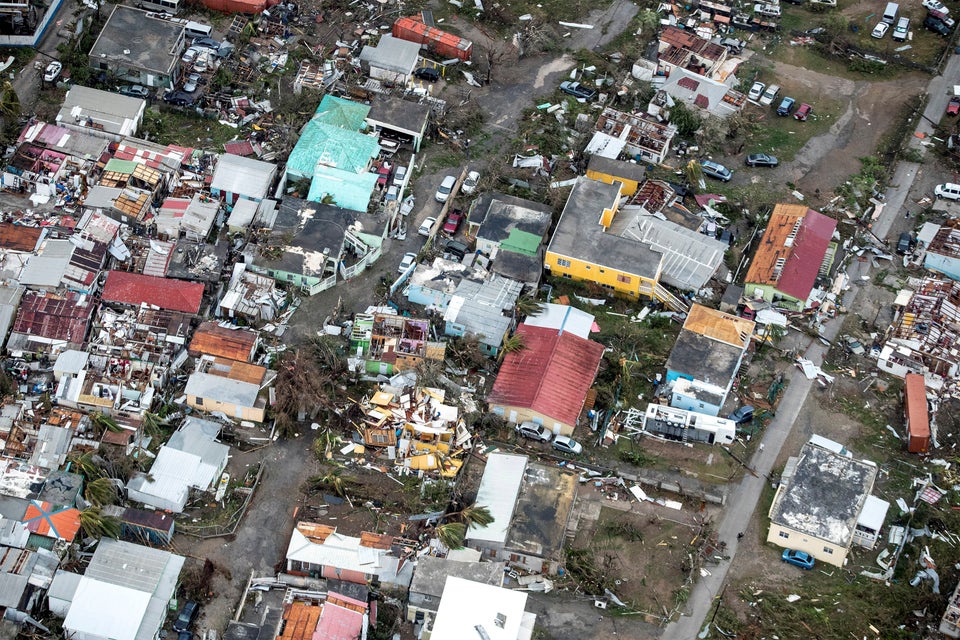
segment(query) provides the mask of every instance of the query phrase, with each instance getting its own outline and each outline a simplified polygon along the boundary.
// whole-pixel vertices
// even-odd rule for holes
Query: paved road
[[[945,111],[949,99],[953,94],[953,88],[960,75],[960,55],[951,55],[948,60],[941,75],[933,78],[929,84],[927,91],[929,98],[927,106],[916,130],[918,134],[922,134],[923,138],[914,136],[909,144],[913,149],[926,150],[925,140],[934,134],[934,125],[939,122]]]
[[[809,380],[795,367],[787,378],[789,382],[775,416],[764,433],[762,446],[750,462],[757,475],[747,475],[740,484],[732,488],[718,532],[720,540],[726,541],[730,561],[713,569],[713,573],[697,583],[690,597],[686,614],[665,628],[661,640],[689,640],[696,637],[707,637],[705,621],[720,597],[729,567],[738,550],[737,535],[752,518],[767,476],[774,465],[800,411],[815,381]],[[890,187],[885,194],[886,206],[871,229],[881,240],[893,230],[921,164],[902,161],[896,168]],[[925,114],[936,122],[945,108],[948,97],[945,90],[950,78],[960,77],[960,56],[952,55],[945,68],[945,75],[932,79],[929,86],[930,100]],[[861,278],[869,274],[870,262],[850,261],[847,271],[852,287],[844,296],[843,302],[847,309],[853,309]],[[828,348],[813,340],[803,356],[819,365]],[[823,325],[822,334],[832,342],[841,328],[845,318],[839,317]],[[922,118],[916,130],[929,136],[934,129],[928,120]],[[921,139],[915,137],[910,144],[915,144]]]

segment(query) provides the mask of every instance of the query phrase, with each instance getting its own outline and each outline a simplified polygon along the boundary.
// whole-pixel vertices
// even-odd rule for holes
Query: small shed
[[[219,158],[210,186],[211,192],[214,196],[222,199],[229,204],[235,204],[240,198],[258,202],[267,197],[270,188],[277,174],[277,166],[272,163],[230,154],[222,154]]]
[[[911,453],[926,453],[929,447],[930,437],[930,425],[924,376],[908,372],[905,377],[904,406],[905,422],[908,438],[907,450]]]
[[[365,46],[360,54],[360,62],[369,68],[369,74],[371,78],[401,85],[407,82],[417,65],[421,45],[394,37],[386,33],[375,46],[371,45]]]
[[[431,106],[397,98],[378,98],[372,104],[365,120],[368,125],[381,133],[385,132],[392,137],[398,138],[403,141],[409,141],[415,151],[419,151],[426,132],[431,110]]]

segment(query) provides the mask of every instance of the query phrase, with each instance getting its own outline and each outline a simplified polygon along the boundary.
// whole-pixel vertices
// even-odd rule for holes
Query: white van
[[[909,31],[909,18],[905,17],[901,17],[893,31],[892,37],[894,41],[901,42],[905,41],[907,39]]]
[[[935,194],[937,198],[944,198],[952,200],[960,200],[960,185],[952,183],[946,183],[935,186]]]
[[[212,27],[202,23],[192,21],[188,21],[185,26],[184,33],[186,38],[190,39],[210,37],[212,32]]]
[[[771,105],[779,93],[781,88],[775,84],[771,84],[766,88],[759,101],[761,105],[767,106]]]
[[[881,21],[893,26],[896,22],[899,10],[899,5],[894,2],[888,2],[884,11]]]

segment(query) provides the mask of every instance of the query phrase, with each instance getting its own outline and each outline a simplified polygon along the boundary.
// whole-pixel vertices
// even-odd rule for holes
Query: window
[[[196,404],[202,406],[203,406],[203,398],[199,397],[197,397],[196,400]]]
[[[571,262],[569,260],[561,258],[557,258],[557,264],[559,267],[563,267],[568,268],[571,266]]]
[[[591,270],[591,266],[589,265],[585,265],[585,269],[587,270]]]
[[[789,533],[782,531],[780,531],[778,535],[779,535],[780,538],[787,539],[789,538]]]
[[[599,271],[599,273],[604,274],[605,272],[606,271],[602,268],[600,268]]]
[[[834,552],[832,548],[828,547],[824,547],[823,549],[824,553],[827,553],[828,555],[832,555]]]
[[[630,284],[632,280],[633,279],[629,276],[625,276],[618,273],[617,278],[617,282],[619,283],[626,284]]]
[[[605,289],[612,290],[614,290],[614,288],[612,285],[602,284],[600,286]]]
[[[562,277],[569,279],[572,279],[572,275],[568,273],[564,273],[566,274],[562,274]]]

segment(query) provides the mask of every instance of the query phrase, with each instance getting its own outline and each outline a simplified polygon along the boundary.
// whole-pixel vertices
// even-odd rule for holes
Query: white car
[[[475,192],[480,178],[480,173],[477,171],[470,171],[468,174],[461,188],[461,190],[464,194],[469,195]]]
[[[192,63],[196,58],[200,51],[200,48],[191,46],[185,52],[181,59],[183,63],[188,65]]]
[[[44,75],[44,81],[49,82],[53,82],[60,75],[62,68],[62,64],[58,61],[53,61],[46,67]]]
[[[442,203],[446,202],[450,195],[456,182],[456,177],[448,175],[443,180],[436,192],[435,197],[436,201]]]
[[[949,9],[943,3],[938,0],[923,0],[922,5],[927,9],[931,11],[936,11],[944,13],[949,13]]]
[[[432,230],[436,223],[437,219],[431,216],[426,218],[420,226],[418,230],[418,234],[422,236],[429,237]]]
[[[748,94],[749,100],[753,101],[757,101],[762,95],[766,87],[765,83],[759,82],[754,82]]]
[[[579,455],[583,449],[582,445],[571,438],[567,436],[557,435],[553,441],[553,448],[561,452],[573,455]]]
[[[406,165],[398,165],[394,171],[393,180],[393,184],[398,186],[403,184],[406,178],[407,172],[408,169]]]
[[[872,38],[882,39],[886,34],[889,28],[889,24],[885,22],[879,22],[873,30],[871,34]]]
[[[404,254],[403,258],[399,266],[398,271],[400,274],[404,273],[416,262],[417,254],[412,252],[409,252]]]
[[[960,200],[960,185],[953,183],[943,183],[945,184],[940,184],[935,187],[935,194],[937,198],[944,198],[952,200]]]
[[[186,79],[183,86],[183,90],[188,93],[192,93],[196,91],[200,82],[201,78],[200,74],[196,73],[191,73]]]

